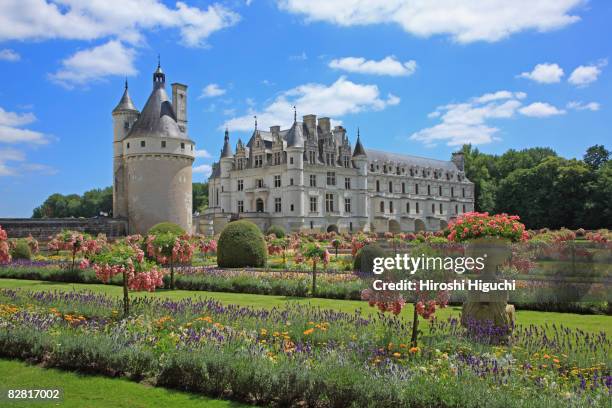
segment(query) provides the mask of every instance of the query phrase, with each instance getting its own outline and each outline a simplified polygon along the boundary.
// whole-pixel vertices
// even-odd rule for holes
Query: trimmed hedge
[[[283,227],[276,225],[271,225],[267,230],[265,235],[269,235],[273,234],[278,238],[284,238],[286,234],[286,233]]]
[[[15,242],[15,247],[11,251],[11,255],[13,259],[25,259],[30,260],[32,256],[31,250],[28,244],[25,240],[20,239]]]
[[[184,235],[185,231],[183,228],[176,224],[169,222],[161,222],[150,228],[147,235],[156,235],[162,233],[166,233],[170,232],[176,235]]]
[[[376,244],[370,244],[365,246],[359,250],[355,257],[354,264],[354,270],[363,273],[371,274],[373,270],[373,266],[374,258],[381,257],[386,257],[387,255],[385,250]]]
[[[239,220],[226,225],[220,235],[217,248],[217,262],[220,267],[232,268],[249,267],[262,267],[266,265],[267,259],[267,246],[262,233],[256,225],[251,222],[244,220]]]

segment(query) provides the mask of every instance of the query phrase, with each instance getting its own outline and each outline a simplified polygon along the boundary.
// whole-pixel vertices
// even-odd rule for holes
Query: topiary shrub
[[[265,235],[269,235],[273,234],[278,238],[284,238],[285,236],[285,231],[283,227],[281,226],[275,225],[271,225],[267,230]]]
[[[355,271],[366,273],[372,273],[373,269],[374,258],[387,256],[385,250],[379,246],[375,244],[369,244],[360,249],[356,254],[353,267]]]
[[[267,259],[267,246],[262,233],[256,225],[251,222],[244,220],[240,220],[227,224],[221,233],[218,241],[217,250],[217,262],[220,267],[238,268],[241,267],[261,267],[265,266]]]
[[[178,225],[170,222],[162,222],[155,225],[148,230],[148,235],[158,235],[158,234],[170,232],[176,235],[184,235],[185,233],[184,229]]]
[[[27,241],[20,239],[15,242],[14,247],[11,251],[11,255],[13,259],[25,259],[30,260],[32,256],[32,253]]]

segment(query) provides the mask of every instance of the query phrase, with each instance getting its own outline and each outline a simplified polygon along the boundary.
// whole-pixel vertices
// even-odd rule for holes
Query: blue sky
[[[0,217],[27,217],[50,193],[81,193],[89,189],[112,185],[112,110],[120,98],[127,75],[131,97],[140,109],[149,95],[158,52],[169,83],[180,82],[189,85],[189,129],[200,153],[194,165],[194,181],[204,181],[221,147],[224,127],[228,125],[233,146],[240,136],[245,141],[253,127],[253,115],[258,115],[260,128],[291,123],[294,103],[300,116],[311,113],[328,116],[345,127],[352,141],[359,126],[365,147],[445,159],[464,142],[471,142],[487,153],[545,145],[568,157],[581,157],[588,145],[611,144],[612,78],[608,64],[612,62],[612,2],[602,0],[432,1],[280,0],[163,2],[159,0],[87,1],[83,0],[4,0],[0,6]]]

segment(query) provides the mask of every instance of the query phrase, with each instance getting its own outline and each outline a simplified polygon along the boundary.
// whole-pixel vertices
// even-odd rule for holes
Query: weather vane
[[[297,122],[297,112],[295,104],[293,107],[294,113],[294,123]]]
[[[257,115],[254,115],[255,125],[255,130],[257,130]]]

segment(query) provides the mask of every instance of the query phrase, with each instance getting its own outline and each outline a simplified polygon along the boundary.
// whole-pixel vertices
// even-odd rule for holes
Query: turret
[[[117,106],[113,109],[112,113],[114,129],[114,141],[118,142],[124,139],[127,135],[135,121],[138,119],[139,113],[132,101],[128,91],[128,83],[126,79],[123,94]]]
[[[229,177],[229,174],[233,167],[234,158],[230,144],[229,133],[228,129],[226,128],[224,136],[224,143],[223,148],[221,151],[220,161],[221,177]]]
[[[360,133],[358,128],[357,142],[356,142],[352,157],[353,165],[359,170],[359,174],[364,176],[367,175],[367,162],[368,160],[366,152],[360,140]]]

